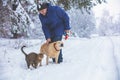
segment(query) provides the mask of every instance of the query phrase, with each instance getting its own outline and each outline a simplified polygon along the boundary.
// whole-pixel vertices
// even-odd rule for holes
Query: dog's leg
[[[46,60],[46,65],[48,65],[48,61],[49,57],[47,55]]]
[[[58,57],[55,58],[55,63],[58,64]]]

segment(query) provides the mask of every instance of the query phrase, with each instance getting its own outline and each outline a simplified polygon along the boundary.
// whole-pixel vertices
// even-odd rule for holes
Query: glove
[[[46,41],[46,44],[48,44],[52,41],[51,40],[49,37]]]
[[[66,32],[65,39],[66,40],[67,40],[69,36]]]

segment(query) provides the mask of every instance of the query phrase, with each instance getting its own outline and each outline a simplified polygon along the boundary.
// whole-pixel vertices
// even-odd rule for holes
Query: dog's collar
[[[59,50],[55,47],[56,45],[56,43],[54,43],[54,47],[56,51],[61,51]]]

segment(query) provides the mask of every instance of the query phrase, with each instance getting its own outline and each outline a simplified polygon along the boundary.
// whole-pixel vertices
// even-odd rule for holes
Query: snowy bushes
[[[73,10],[72,8],[69,12],[68,10],[68,13],[70,17],[70,22],[72,29],[73,32],[76,32],[79,37],[88,37],[86,38],[90,37],[91,34],[95,32],[96,29],[95,24],[95,20],[94,15],[91,11],[91,14],[87,14],[85,11],[83,15],[79,9],[77,9],[77,10],[73,8]]]
[[[99,29],[99,35],[104,36],[118,35],[120,35],[120,14],[115,16],[110,16],[109,11],[105,10],[102,16],[100,22],[99,27],[98,31]]]

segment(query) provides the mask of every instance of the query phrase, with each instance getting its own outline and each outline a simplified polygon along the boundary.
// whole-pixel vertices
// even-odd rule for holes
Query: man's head
[[[49,3],[41,3],[43,4],[38,4],[37,7],[38,12],[39,10],[39,13],[45,16],[47,12],[48,4]]]

